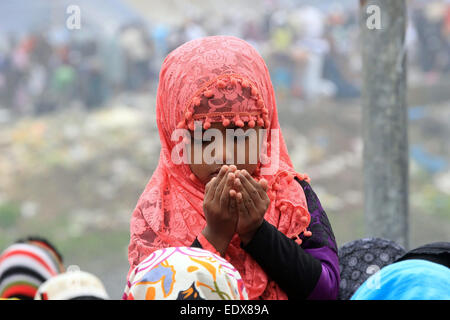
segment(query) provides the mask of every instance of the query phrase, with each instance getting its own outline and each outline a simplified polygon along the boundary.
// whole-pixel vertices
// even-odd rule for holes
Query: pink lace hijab
[[[253,176],[257,180],[264,178],[268,181],[268,193],[271,203],[265,215],[266,220],[287,236],[301,243],[298,237],[311,222],[302,186],[293,180],[295,176],[308,180],[307,176],[294,171],[279,125],[275,97],[268,70],[262,58],[254,48],[243,40],[229,36],[213,36],[190,41],[177,48],[167,56],[162,66],[157,94],[156,112],[161,148],[159,163],[138,202],[131,219],[129,253],[130,271],[154,251],[165,247],[190,246],[206,225],[203,209],[204,185],[194,177],[188,164],[175,164],[171,158],[172,150],[178,142],[170,140],[173,131],[178,128],[194,129],[194,121],[200,121],[206,130],[212,122],[222,122],[225,127],[233,123],[238,127],[258,125],[268,130],[264,144],[269,159],[276,157],[278,164],[273,174],[264,175],[265,169],[272,163],[262,164],[261,160]],[[226,251],[226,258],[242,275],[250,299],[287,299],[286,294],[266,274],[253,258],[240,247],[240,239],[236,234]],[[273,132],[279,132],[276,136],[272,139]]]

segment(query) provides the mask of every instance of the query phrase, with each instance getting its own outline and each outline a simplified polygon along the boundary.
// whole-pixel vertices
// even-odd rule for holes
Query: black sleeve
[[[194,247],[203,249],[202,248],[202,245],[200,243],[197,238],[193,241],[193,242],[190,247]]]
[[[314,289],[321,274],[322,270],[321,262],[317,259],[307,253],[292,239],[290,239],[265,220],[264,221],[252,239],[246,246],[241,247],[252,256],[265,271],[280,287],[288,296],[289,299],[306,299]]]

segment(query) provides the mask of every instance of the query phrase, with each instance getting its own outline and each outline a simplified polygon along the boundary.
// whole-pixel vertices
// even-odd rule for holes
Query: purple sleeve
[[[340,280],[340,275],[337,245],[335,239],[334,234],[326,214],[317,196],[309,184],[305,181],[298,180],[304,190],[308,206],[308,210],[311,215],[311,222],[307,229],[312,232],[312,236],[308,238],[301,235],[300,237],[303,241],[301,247],[308,253],[320,261],[322,268],[322,272],[318,281],[314,289],[307,299],[337,299]]]
[[[326,247],[321,248],[311,249],[305,249],[305,253],[306,252],[320,261],[322,266],[322,272],[316,286],[309,296],[307,300],[333,300],[337,299],[340,280],[340,275],[338,257],[331,249]]]

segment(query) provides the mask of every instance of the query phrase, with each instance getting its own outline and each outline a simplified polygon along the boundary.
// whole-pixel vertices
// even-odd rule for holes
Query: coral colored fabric
[[[224,79],[232,84],[229,95],[224,98],[235,102],[229,103],[227,109],[214,108],[215,115],[222,110],[233,120],[251,121],[251,118],[232,118],[251,109],[253,115],[259,112],[255,119],[264,118],[264,107],[268,112],[263,124],[269,129],[280,129],[278,119],[275,97],[268,70],[262,58],[252,46],[240,39],[228,36],[215,36],[193,40],[177,48],[167,56],[162,66],[157,94],[156,112],[161,148],[159,163],[138,202],[131,219],[129,253],[130,272],[153,251],[166,247],[190,246],[205,226],[206,222],[202,208],[203,204],[204,186],[197,180],[190,179],[191,171],[188,164],[175,164],[171,159],[172,150],[177,143],[171,140],[172,131],[193,117],[201,118],[205,121],[221,121],[207,115],[211,108],[198,109],[198,97],[202,100],[220,98],[220,90],[211,90],[211,87],[224,87],[218,80]],[[281,131],[279,133],[278,150],[271,145],[271,134],[270,130],[267,136],[268,156],[279,156],[279,166],[275,174],[262,176],[268,181],[271,203],[264,218],[290,238],[295,238],[306,229],[311,219],[307,209],[306,199],[303,190],[299,184],[292,180],[294,176],[305,179],[306,175],[299,174],[294,171]],[[286,295],[273,281],[269,280],[265,272],[240,246],[240,239],[236,234],[228,248],[225,256],[236,268],[242,276],[250,299],[287,299]],[[254,94],[246,95],[242,94],[242,88],[248,86],[248,82],[243,85],[241,80],[249,80]],[[239,101],[234,101],[236,97],[233,92],[239,94]],[[264,106],[260,105],[259,99],[263,100]],[[260,179],[260,175],[256,173],[255,178]],[[191,110],[193,115],[185,114]],[[211,102],[207,102],[207,106],[211,107]]]

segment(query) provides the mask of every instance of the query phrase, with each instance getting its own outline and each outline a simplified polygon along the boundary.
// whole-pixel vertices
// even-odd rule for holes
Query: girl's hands
[[[244,245],[248,243],[253,237],[256,231],[262,223],[266,212],[270,203],[270,200],[267,195],[267,181],[263,178],[257,183],[246,170],[237,171],[235,166],[228,166],[224,165],[219,172],[218,176],[212,179],[206,186],[203,207],[207,224],[202,233],[205,237],[216,249],[223,256],[234,234],[237,232]]]
[[[265,214],[270,204],[270,200],[266,192],[267,190],[267,181],[263,178],[257,183],[246,170],[236,171],[235,177],[237,177],[234,182],[235,188],[237,192],[236,197],[237,209],[239,217],[237,228],[237,232],[244,245],[248,243],[253,237],[256,231],[263,222]]]
[[[203,204],[203,208],[207,224],[202,233],[207,239],[223,256],[228,245],[236,231],[239,216],[236,209],[237,204],[235,200],[237,194],[233,187],[235,176],[236,167],[223,165],[217,176],[212,179],[205,187],[205,195]]]

